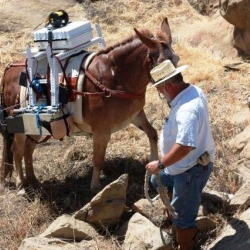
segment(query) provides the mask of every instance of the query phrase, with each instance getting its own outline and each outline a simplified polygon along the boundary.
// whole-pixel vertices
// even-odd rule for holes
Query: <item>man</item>
[[[152,174],[151,178],[151,182],[156,189],[158,186],[155,175],[159,173],[162,184],[168,188],[169,197],[173,196],[171,203],[178,215],[177,219],[171,218],[173,223],[173,233],[178,245],[178,249],[183,250],[190,250],[194,248],[195,244],[195,237],[197,233],[196,223],[196,219],[201,201],[201,193],[212,171],[215,153],[215,147],[214,142],[209,124],[209,116],[206,98],[202,90],[196,86],[184,82],[181,72],[187,68],[187,64],[176,69],[170,60],[166,60],[151,70],[151,76],[155,83],[150,88],[155,87],[167,99],[171,109],[168,117],[160,135],[160,147],[161,155],[160,160],[156,160],[148,163],[145,168]]]

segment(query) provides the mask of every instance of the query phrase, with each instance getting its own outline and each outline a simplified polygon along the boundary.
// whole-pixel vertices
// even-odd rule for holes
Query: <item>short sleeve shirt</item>
[[[160,136],[160,146],[161,154],[163,155],[167,154],[176,143],[186,146],[190,146],[194,148],[181,160],[165,168],[164,171],[168,174],[174,175],[182,173],[197,164],[197,160],[200,155],[206,151],[210,154],[211,161],[214,163],[215,147],[209,122],[209,117],[207,103],[205,96],[202,90],[196,86],[190,85],[176,96],[171,102],[171,108],[168,119],[167,119]]]

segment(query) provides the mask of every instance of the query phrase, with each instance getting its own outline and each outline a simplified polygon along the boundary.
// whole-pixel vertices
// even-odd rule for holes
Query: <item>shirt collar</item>
[[[180,101],[178,100],[181,100],[183,96],[187,94],[191,88],[191,85],[188,86],[188,87],[183,90],[170,102],[170,106],[173,107]]]

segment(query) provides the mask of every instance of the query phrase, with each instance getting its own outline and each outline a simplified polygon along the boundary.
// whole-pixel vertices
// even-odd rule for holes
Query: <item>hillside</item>
[[[189,68],[183,74],[187,81],[203,88],[208,98],[211,122],[217,152],[214,172],[208,185],[211,189],[232,194],[236,192],[241,184],[238,177],[232,170],[234,162],[238,159],[238,155],[233,153],[227,142],[247,126],[244,117],[249,114],[246,100],[248,96],[250,87],[248,82],[249,68],[237,55],[230,43],[232,28],[220,15],[216,8],[209,16],[202,15],[190,6],[189,1],[123,0],[114,0],[88,1],[60,0],[56,1],[42,0],[0,0],[0,12],[1,16],[0,31],[0,78],[7,64],[20,58],[27,45],[33,44],[32,32],[44,26],[44,19],[53,11],[63,9],[67,11],[71,21],[90,20],[92,24],[99,23],[108,46],[132,34],[134,27],[139,29],[146,28],[153,30],[158,29],[164,17],[168,17],[173,37],[173,47],[175,51],[181,58],[179,65],[188,64]],[[34,155],[34,166],[36,175],[41,183],[41,191],[29,190],[29,197],[17,197],[15,187],[0,196],[0,250],[16,250],[24,238],[38,235],[58,216],[65,213],[70,214],[85,205],[93,196],[90,191],[90,178],[92,171],[92,139],[88,137],[68,137],[61,141],[52,140],[37,146]],[[113,134],[108,146],[102,180],[104,186],[115,180],[123,173],[128,173],[130,177],[127,202],[130,206],[136,201],[143,197],[144,167],[147,161],[149,153],[148,140],[144,133],[131,125],[126,128]],[[147,97],[145,111],[150,122],[160,132],[163,121],[169,110],[167,103],[160,99],[157,92],[153,90]],[[239,63],[244,66],[235,71],[225,70],[224,65]],[[112,241],[112,237],[107,237],[107,249],[121,249]],[[213,216],[220,222],[226,221],[227,217],[224,213]],[[220,232],[223,222],[216,231]],[[14,182],[15,173],[10,181]],[[0,146],[2,152],[2,142]]]

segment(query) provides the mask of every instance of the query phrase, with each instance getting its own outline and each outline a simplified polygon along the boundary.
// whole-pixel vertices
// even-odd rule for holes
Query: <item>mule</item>
[[[83,124],[76,124],[79,129],[92,135],[93,141],[93,172],[91,182],[91,189],[94,193],[101,189],[100,175],[104,161],[106,149],[112,133],[122,129],[131,123],[145,132],[149,139],[150,149],[150,160],[158,159],[157,132],[152,126],[147,119],[143,109],[145,104],[145,95],[147,87],[151,80],[150,75],[150,70],[158,64],[167,59],[171,60],[176,67],[179,59],[171,47],[172,41],[171,33],[167,17],[162,21],[160,30],[156,32],[152,32],[146,29],[140,31],[134,28],[135,34],[113,46],[111,46],[99,51],[94,57],[86,70],[89,76],[84,78],[82,94],[83,95],[82,108]],[[24,156],[26,175],[26,180],[30,183],[37,182],[34,172],[32,157],[36,144],[23,134],[14,134],[13,137],[7,133],[2,131],[4,143],[2,162],[0,174],[0,184],[3,188],[7,174],[11,174],[12,156],[13,155],[17,176],[16,184],[18,189],[24,185],[24,177],[22,171],[22,160]],[[25,66],[19,65],[7,68],[1,82],[2,90],[2,98],[1,103],[7,108],[6,111],[9,115],[11,106],[19,104],[20,87],[18,83],[21,72],[25,70]],[[97,85],[92,83],[97,81]]]
[[[31,136],[35,140],[33,141],[29,139],[23,134],[17,134],[13,135],[8,133],[3,123],[0,127],[0,131],[3,137],[3,143],[2,160],[0,170],[0,191],[4,188],[5,180],[8,175],[11,177],[13,169],[13,158],[14,158],[16,170],[17,171],[16,184],[17,188],[23,187],[24,182],[24,178],[22,168],[22,160],[24,157],[24,162],[26,173],[26,178],[29,182],[33,186],[38,183],[34,173],[32,157],[36,145],[34,141],[39,140],[40,136]],[[23,71],[24,74],[26,70],[25,65],[25,61],[24,59],[14,63],[8,65],[5,70],[3,76],[1,80],[1,114],[0,118],[2,124],[4,121],[4,117],[5,117],[11,114],[13,109],[20,107],[20,76]]]

